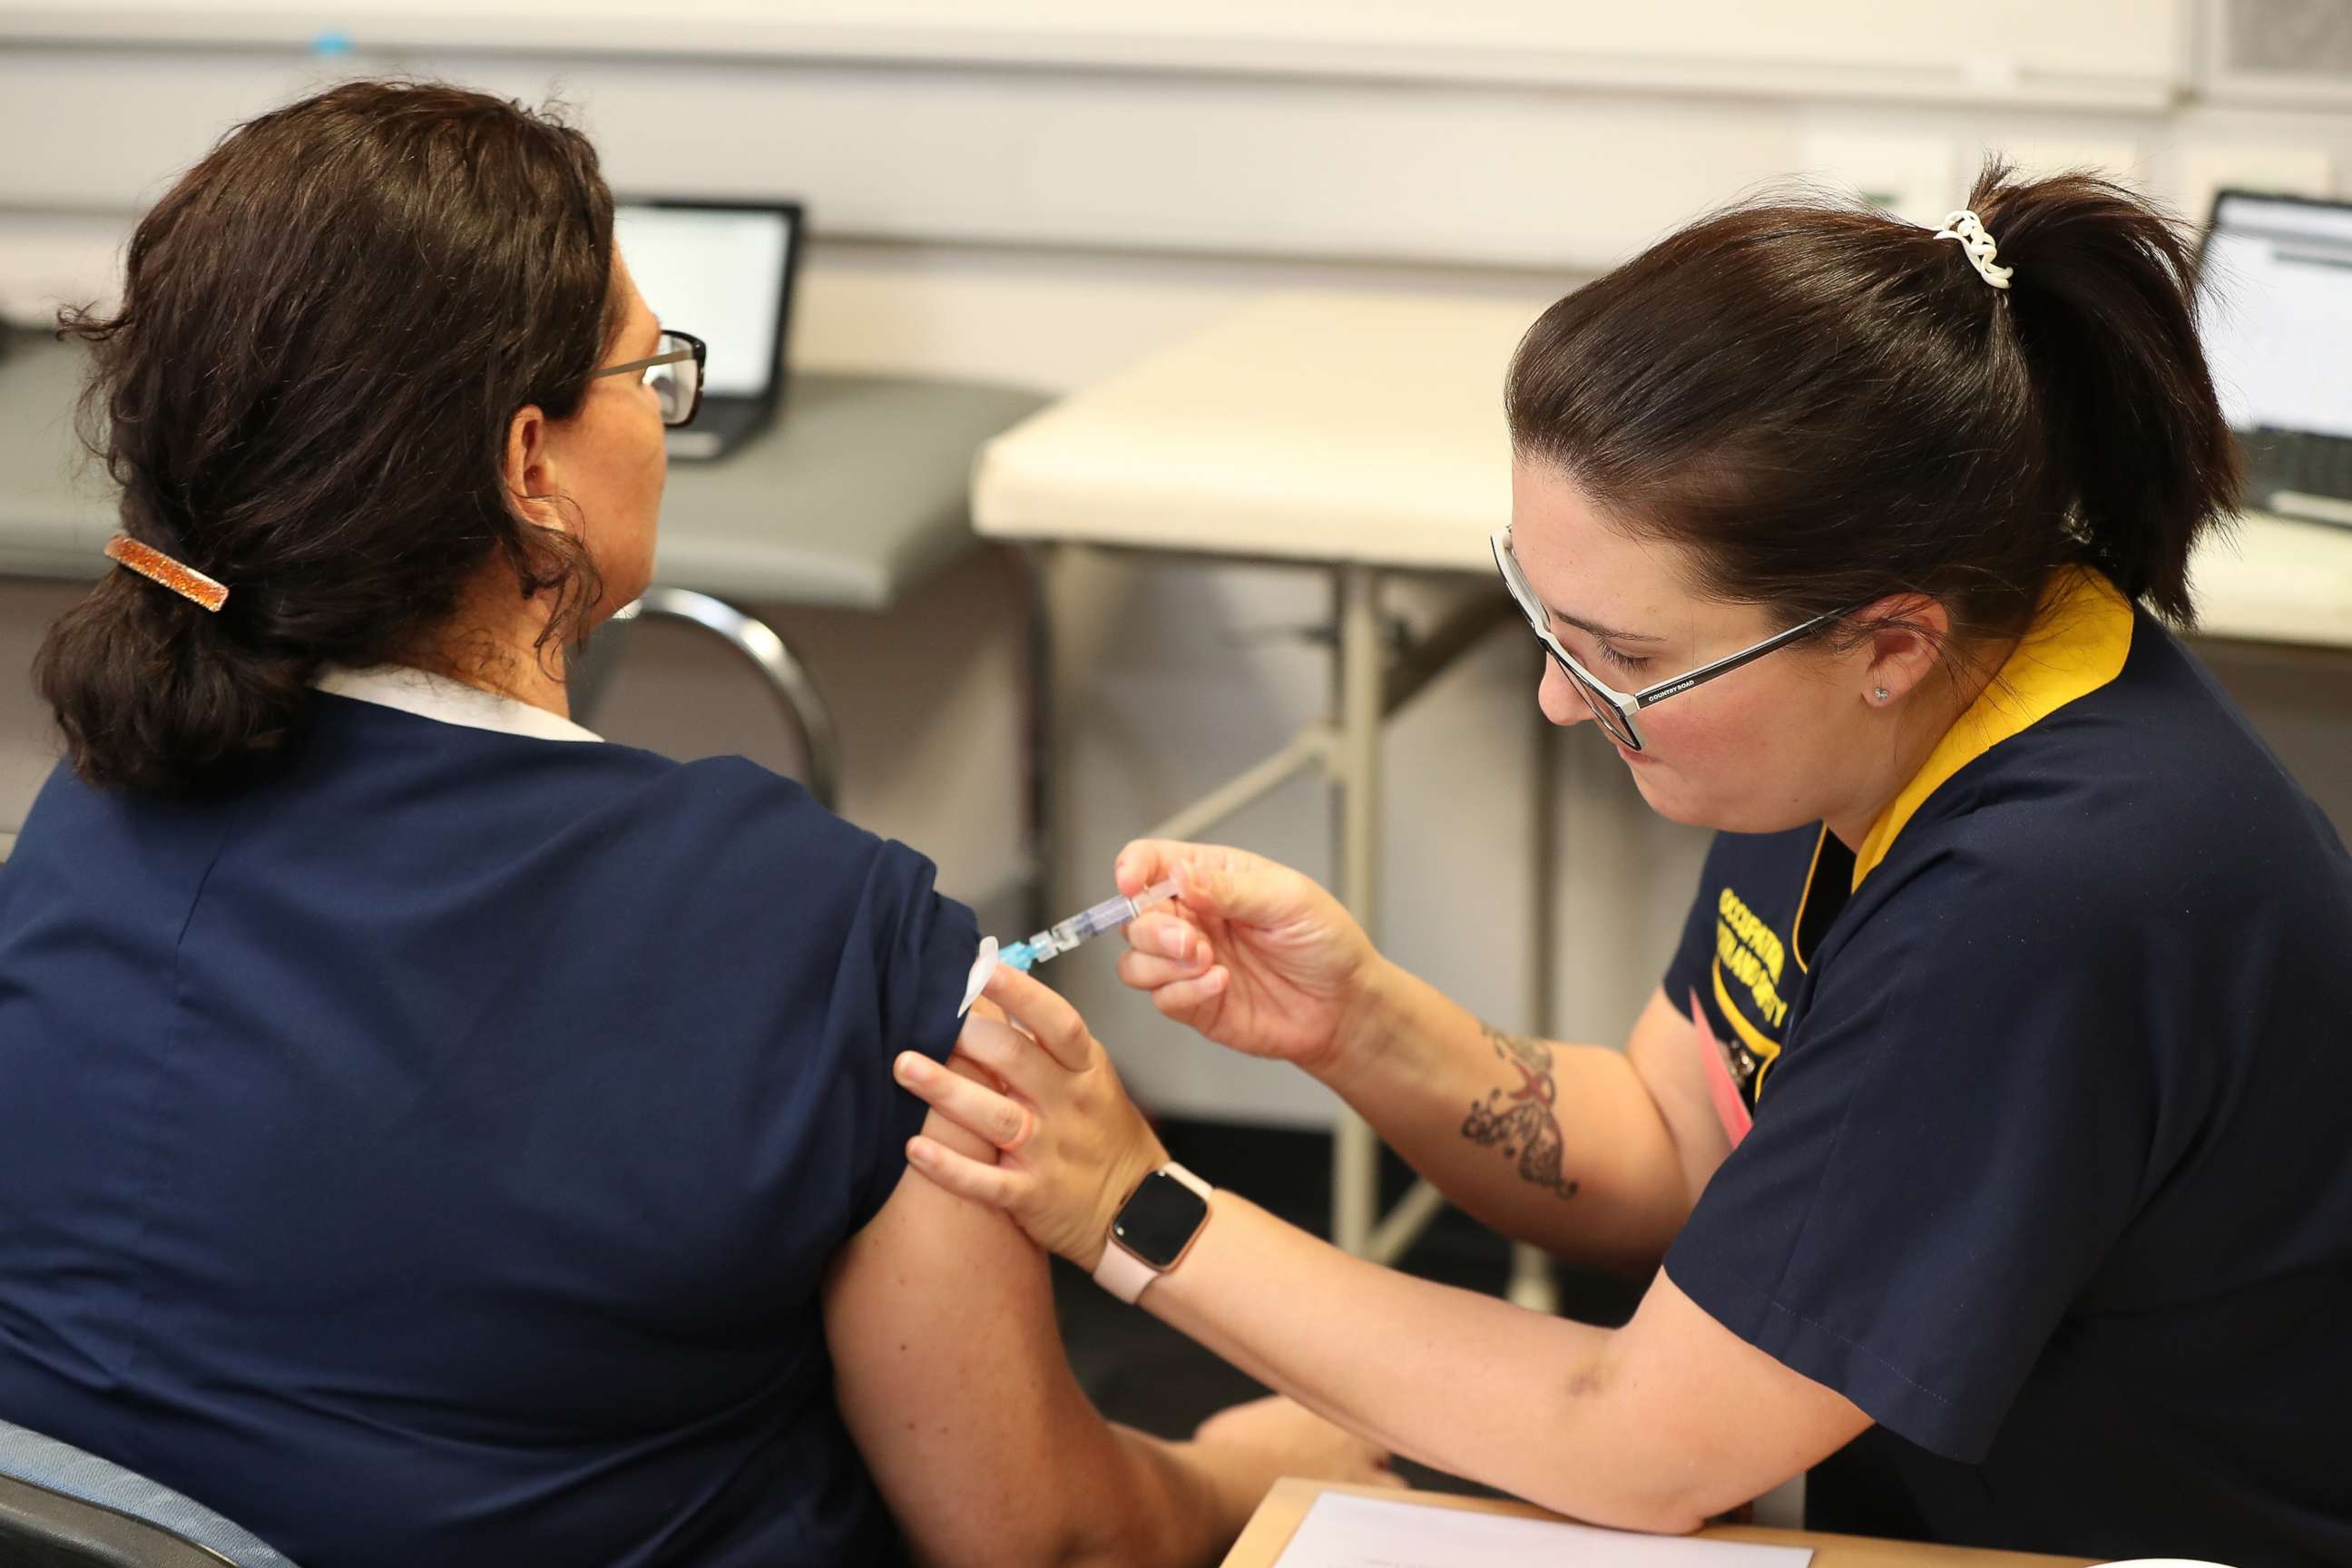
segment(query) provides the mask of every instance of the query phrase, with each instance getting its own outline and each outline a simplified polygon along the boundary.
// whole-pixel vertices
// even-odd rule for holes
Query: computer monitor
[[[2218,195],[2200,261],[2204,347],[2231,428],[2245,433],[2268,430],[2352,439],[2352,204],[2224,190]]]
[[[645,300],[664,323],[697,334],[708,343],[701,411],[693,428],[671,433],[672,455],[713,458],[739,442],[768,419],[782,397],[784,381],[784,348],[803,221],[801,206],[790,202],[740,203],[687,199],[629,198],[615,205],[615,242]]]

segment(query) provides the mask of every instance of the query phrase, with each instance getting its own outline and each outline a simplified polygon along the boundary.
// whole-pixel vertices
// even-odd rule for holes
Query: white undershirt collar
[[[383,665],[361,668],[328,667],[310,682],[315,689],[330,694],[383,706],[445,723],[555,741],[601,742],[602,737],[565,718],[506,695],[473,687],[427,671],[397,665]]]

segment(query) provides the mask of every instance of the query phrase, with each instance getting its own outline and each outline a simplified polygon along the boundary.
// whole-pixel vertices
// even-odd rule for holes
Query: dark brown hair
[[[1516,454],[1557,467],[1621,528],[1694,547],[1702,594],[1764,606],[1788,625],[1912,591],[1941,602],[1961,637],[2011,637],[2023,629],[2053,574],[2087,564],[2177,624],[2193,616],[2187,565],[2195,539],[2237,497],[2237,450],[2216,400],[2195,327],[2194,248],[2175,224],[2122,188],[2084,174],[2023,180],[1990,163],[1968,200],[2014,275],[2006,290],[1989,286],[1957,242],[1881,212],[1811,199],[1745,205],[1698,221],[1551,307],[1526,334],[1510,369],[1507,399]]]
[[[230,587],[216,616],[124,571],[114,571],[48,631],[35,667],[79,772],[93,784],[179,794],[200,788],[294,728],[310,679],[326,664],[366,665],[401,655],[457,613],[462,588],[495,555],[511,566],[522,595],[552,596],[549,641],[575,636],[602,592],[584,550],[566,533],[525,520],[509,498],[502,468],[509,420],[528,404],[560,420],[574,413],[618,323],[611,281],[613,205],[591,143],[551,114],[451,86],[363,81],[341,85],[236,126],[142,219],[130,243],[120,309],[65,312],[60,333],[91,345],[95,363],[81,408],[85,438],[121,487],[123,531]]]

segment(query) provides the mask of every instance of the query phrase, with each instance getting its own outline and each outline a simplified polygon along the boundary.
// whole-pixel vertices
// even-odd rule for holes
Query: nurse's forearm
[[[1219,1191],[1201,1237],[1177,1268],[1150,1286],[1141,1300],[1149,1310],[1278,1391],[1396,1452],[1574,1516],[1622,1528],[1676,1531],[1696,1528],[1703,1519],[1660,1488],[1656,1468],[1631,1456],[1641,1446],[1612,1441],[1610,1426],[1613,1377],[1610,1331],[1525,1310],[1488,1297],[1409,1277],[1358,1259],[1276,1218],[1236,1194]]]
[[[1457,1205],[1505,1234],[1578,1261],[1643,1272],[1654,1267],[1687,1214],[1688,1200],[1672,1135],[1625,1053],[1604,1047],[1555,1043],[1508,1033],[1486,1024],[1435,988],[1389,963],[1372,977],[1323,1079],[1420,1173]]]

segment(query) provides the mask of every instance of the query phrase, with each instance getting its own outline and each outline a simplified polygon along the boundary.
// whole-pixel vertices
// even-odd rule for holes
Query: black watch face
[[[1154,1268],[1163,1269],[1175,1263],[1207,1215],[1205,1201],[1174,1177],[1160,1171],[1148,1176],[1118,1214],[1112,1228],[1113,1238]]]

